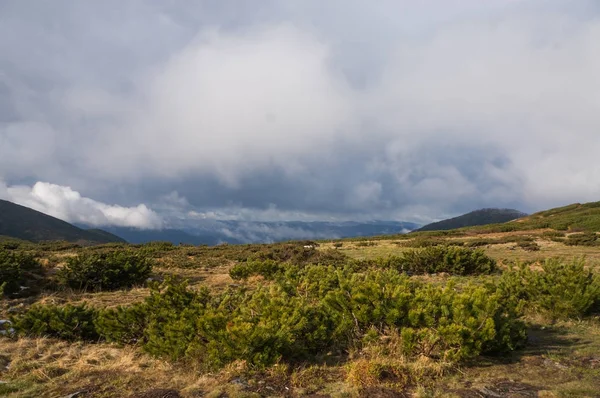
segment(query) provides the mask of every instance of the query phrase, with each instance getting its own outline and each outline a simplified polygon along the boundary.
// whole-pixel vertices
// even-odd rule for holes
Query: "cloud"
[[[69,187],[61,186],[44,182],[38,182],[31,187],[27,186],[8,186],[0,181],[0,197],[24,206],[32,208],[41,212],[69,222],[83,224],[91,226],[120,226],[133,227],[141,229],[156,229],[161,228],[163,222],[160,216],[143,204],[133,207],[124,207],[116,205],[109,205],[81,196],[79,192],[73,190]]]
[[[0,37],[0,174],[12,186],[47,181],[66,186],[99,203],[120,203],[126,210],[148,202],[158,212],[184,215],[189,211],[216,217],[272,220],[293,217],[304,219],[403,219],[421,222],[482,207],[513,207],[530,211],[577,201],[597,200],[600,196],[600,168],[595,160],[600,149],[598,110],[600,87],[599,69],[600,11],[597,2],[521,1],[382,1],[366,8],[363,1],[266,2],[239,9],[225,2],[170,4],[156,1],[89,3],[67,1],[40,11],[24,2],[5,2]]]

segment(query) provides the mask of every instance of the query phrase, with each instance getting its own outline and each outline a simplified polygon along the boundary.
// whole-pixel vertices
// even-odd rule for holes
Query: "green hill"
[[[460,216],[444,220],[426,225],[416,230],[416,232],[425,231],[449,230],[473,226],[502,223],[514,220],[526,216],[526,213],[511,209],[481,209]]]
[[[83,244],[96,244],[116,242],[125,242],[122,238],[101,230],[85,230],[72,225],[66,222],[29,208],[4,200],[0,200],[0,236],[5,236],[34,242],[49,241],[65,241]]]
[[[480,232],[505,232],[523,230],[545,229],[548,228],[560,231],[581,232],[600,232],[600,202],[590,202],[582,204],[577,203],[562,207],[541,211],[514,221],[502,224],[489,225],[482,228]]]

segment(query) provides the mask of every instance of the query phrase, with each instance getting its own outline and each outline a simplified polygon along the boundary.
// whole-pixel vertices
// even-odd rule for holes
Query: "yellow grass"
[[[532,337],[526,349],[504,358],[485,358],[457,369],[426,359],[407,363],[398,355],[387,356],[371,349],[351,354],[350,358],[333,364],[307,364],[294,368],[281,365],[262,371],[251,370],[243,363],[234,363],[216,374],[202,373],[189,364],[173,364],[150,357],[134,346],[122,347],[109,344],[72,343],[42,338],[0,339],[0,382],[0,397],[58,397],[79,391],[88,391],[84,397],[124,397],[154,388],[173,388],[185,397],[309,396],[314,393],[324,397],[393,396],[391,390],[402,390],[416,397],[452,397],[485,396],[485,392],[499,393],[502,389],[526,391],[541,397],[593,397],[600,391],[600,320],[595,319],[579,322],[550,323],[543,319],[531,319],[537,325],[531,333]],[[234,283],[228,273],[234,261],[216,263],[198,256],[186,258],[186,267],[180,267],[181,254],[176,250],[163,257],[155,269],[155,275],[188,278],[192,287],[206,286],[219,292]],[[534,261],[551,257],[569,258],[586,256],[590,265],[600,264],[600,248],[567,246],[538,236],[536,240],[542,250],[529,252],[517,247],[515,243],[496,244],[481,248],[498,261]],[[93,293],[65,291],[27,299],[3,301],[1,309],[3,318],[10,307],[30,305],[35,302],[60,304],[85,302],[98,307],[112,307],[141,301],[150,293],[146,287],[123,291]],[[393,240],[374,240],[372,246],[361,246],[359,242],[343,241],[342,247],[335,248],[353,258],[370,258],[400,254],[408,248],[399,245]],[[61,259],[74,253],[50,254],[44,262],[49,269],[60,265]],[[502,238],[508,234],[489,234],[454,239]],[[321,244],[320,250],[334,248],[332,242]],[[441,280],[444,276],[424,276],[432,281]],[[518,232],[526,236],[532,231]]]

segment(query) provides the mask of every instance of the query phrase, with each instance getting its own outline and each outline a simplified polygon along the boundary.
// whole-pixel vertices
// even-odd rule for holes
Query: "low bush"
[[[331,266],[309,265],[303,268],[292,267],[277,278],[275,284],[249,291],[240,288],[213,297],[206,291],[196,292],[179,283],[171,281],[153,287],[152,294],[144,303],[127,308],[111,309],[100,314],[96,323],[99,333],[109,340],[124,343],[138,342],[148,353],[173,360],[194,359],[210,370],[236,360],[243,360],[260,367],[270,365],[280,360],[292,361],[316,359],[325,352],[344,352],[360,346],[368,333],[381,333],[391,329],[401,331],[404,345],[403,354],[409,357],[424,355],[449,361],[459,361],[474,357],[483,352],[494,352],[515,349],[524,341],[525,330],[513,303],[494,290],[482,287],[469,286],[458,292],[454,285],[436,286],[418,283],[394,270],[355,272],[349,267],[342,269]]]
[[[280,265],[276,262],[272,260],[266,260],[264,261],[251,261],[234,265],[229,272],[230,277],[235,280],[246,279],[253,275],[262,275],[266,280],[273,280],[276,274],[283,272],[284,266]]]
[[[383,260],[382,265],[396,268],[400,271],[407,272],[412,274],[447,273],[460,276],[482,274],[489,274],[495,272],[497,269],[495,260],[489,257],[481,250],[476,250],[454,246],[435,246],[417,250],[406,251],[401,257],[391,257],[387,260]]]
[[[32,255],[20,252],[4,249],[0,249],[0,287],[2,287],[2,293],[6,295],[17,295],[22,293],[29,293],[32,289],[36,290],[34,285],[43,274],[43,269],[39,263]]]
[[[262,261],[271,260],[276,262],[302,266],[309,264],[336,264],[341,265],[348,261],[348,257],[340,251],[332,249],[324,250],[317,250],[313,248],[306,248],[300,244],[286,243],[267,246],[251,254],[246,258],[240,261]]]
[[[96,291],[105,290],[113,290],[121,288],[127,288],[144,283],[152,271],[152,262],[144,256],[125,250],[119,250],[103,253],[84,253],[67,259],[67,264],[57,272],[57,278],[60,284],[70,288]]]
[[[445,245],[446,244],[446,240],[438,238],[429,238],[417,237],[412,240],[405,241],[398,244],[399,246],[415,248],[423,248],[436,246]]]
[[[11,318],[12,326],[15,330],[17,334],[24,335],[42,337],[53,337],[71,341],[76,340],[85,340],[90,341],[97,340],[99,336],[94,325],[94,321],[97,315],[97,311],[85,305],[68,305],[64,306],[44,305],[34,305],[25,312]]]
[[[377,246],[377,242],[369,241],[360,241],[356,243],[357,248],[358,247],[364,247]]]
[[[517,243],[517,247],[518,247],[526,251],[538,251],[540,250],[540,246],[534,241],[521,241]]]
[[[557,259],[551,259],[545,261],[541,266],[542,270],[534,270],[526,264],[519,264],[503,274],[500,281],[500,287],[507,295],[524,301],[531,310],[542,311],[554,318],[580,318],[598,310],[600,303],[600,276],[585,267],[585,261],[581,259],[576,259],[570,262],[563,262]]]
[[[560,238],[565,236],[564,232],[556,231],[546,231],[542,233],[542,237],[549,238]]]
[[[579,233],[573,234],[568,236],[564,243],[571,246],[596,246],[600,245],[600,241],[598,238],[599,236],[595,233]]]
[[[142,244],[138,249],[139,253],[144,256],[149,257],[155,257],[155,258],[163,256],[166,253],[171,251],[176,250],[176,246],[172,242],[162,241],[153,241],[146,243]]]
[[[150,314],[146,305],[138,303],[130,306],[121,306],[101,311],[95,321],[95,327],[99,334],[108,341],[124,344],[134,344],[143,341],[144,333],[148,324]]]
[[[472,239],[468,240],[465,240],[463,245],[470,248],[475,247],[480,247],[499,243],[496,240],[492,239]]]

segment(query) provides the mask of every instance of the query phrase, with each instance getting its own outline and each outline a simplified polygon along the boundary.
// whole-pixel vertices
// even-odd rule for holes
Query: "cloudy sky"
[[[173,225],[181,217],[256,220],[353,220],[386,219],[425,222],[483,207],[512,207],[528,212],[568,203],[600,200],[600,3],[595,0],[379,0],[267,0],[258,2],[226,0],[111,0],[99,1],[57,0],[0,0],[0,196],[73,222],[153,228]]]

